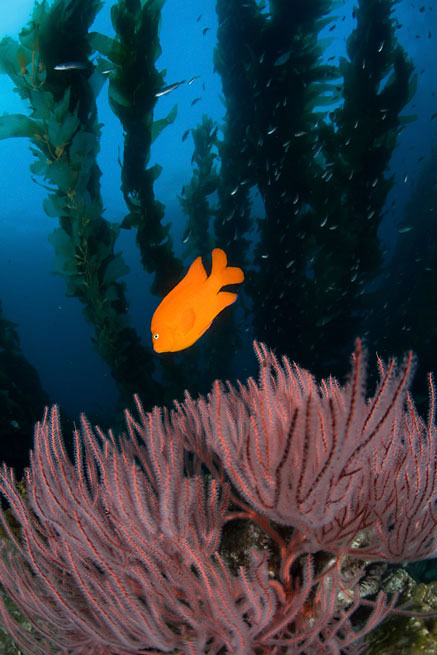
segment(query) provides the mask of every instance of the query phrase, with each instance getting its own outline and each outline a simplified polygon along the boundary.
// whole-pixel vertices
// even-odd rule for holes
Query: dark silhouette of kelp
[[[323,61],[323,45],[318,33],[335,19],[329,13],[333,3],[326,0],[288,2],[271,0],[269,12],[264,12],[255,1],[218,0],[217,7],[219,22],[216,66],[222,78],[226,105],[225,144],[222,149],[222,179],[232,178],[233,202],[248,203],[250,186],[258,188],[265,206],[265,219],[258,221],[260,237],[256,252],[257,269],[248,280],[247,288],[252,297],[256,338],[266,339],[281,351],[292,349],[293,356],[326,374],[357,333],[372,301],[365,291],[380,269],[381,257],[377,231],[382,218],[383,204],[393,181],[385,175],[401,123],[399,114],[414,92],[413,66],[395,38],[392,17],[393,1],[361,0],[356,12],[357,24],[347,43],[347,58],[342,59],[338,68]],[[249,229],[244,205],[227,224],[227,240],[238,239]],[[333,107],[329,115],[323,106]]]
[[[0,304],[0,455],[0,461],[7,461],[10,466],[14,467],[18,475],[22,475],[24,467],[28,464],[28,452],[32,445],[32,439],[35,417],[44,405],[51,401],[43,389],[37,371],[27,360],[22,352],[18,333],[16,325],[4,317],[1,302]]]
[[[214,247],[214,241],[212,237],[212,220],[214,212],[208,199],[217,190],[219,179],[215,163],[218,156],[212,149],[217,147],[217,126],[208,116],[203,115],[201,124],[191,130],[195,148],[192,157],[193,175],[189,184],[184,186],[179,199],[183,210],[187,217],[186,225],[183,240],[185,255],[196,256],[204,250],[209,251]]]

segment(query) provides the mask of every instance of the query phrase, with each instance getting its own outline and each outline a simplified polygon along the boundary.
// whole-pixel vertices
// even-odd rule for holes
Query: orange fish
[[[244,273],[240,268],[227,266],[227,258],[225,252],[217,248],[212,251],[212,269],[208,277],[200,256],[192,263],[186,275],[162,301],[154,313],[151,324],[153,347],[156,352],[173,352],[185,349],[195,343],[210,326],[215,317],[226,307],[237,300],[237,294],[219,290],[225,285],[240,283],[244,280]]]

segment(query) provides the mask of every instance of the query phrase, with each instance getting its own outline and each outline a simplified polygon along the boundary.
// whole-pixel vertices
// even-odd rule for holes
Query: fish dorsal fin
[[[207,275],[203,265],[201,257],[200,256],[194,260],[186,274],[180,281],[163,299],[159,308],[162,306],[167,306],[174,301],[174,298],[180,296],[181,290],[184,294],[184,291],[187,286],[193,287],[194,286],[198,287],[207,280]]]
[[[207,275],[200,256],[194,260],[189,269],[186,275],[183,279],[180,284],[185,283],[193,284],[194,283],[199,284],[205,282],[207,278]]]
[[[195,318],[195,311],[191,308],[187,308],[183,313],[178,327],[179,327],[183,334],[186,335],[192,328],[194,324]]]

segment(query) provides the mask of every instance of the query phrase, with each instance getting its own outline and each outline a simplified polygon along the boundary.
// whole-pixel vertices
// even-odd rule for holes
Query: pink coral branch
[[[137,417],[125,411],[127,433],[117,438],[92,427],[83,415],[73,435],[75,459],[71,463],[63,443],[58,407],[53,407],[35,427],[35,445],[25,477],[26,495],[19,494],[13,472],[4,465],[0,473],[0,489],[22,531],[18,537],[4,511],[0,515],[5,535],[1,543],[0,583],[32,627],[26,631],[0,601],[0,621],[23,649],[37,654],[69,652],[73,655],[161,653],[170,651],[178,654],[275,653],[285,647],[290,655],[347,652],[392,611],[396,600],[381,593],[373,600],[362,600],[357,583],[365,567],[346,577],[345,556],[372,560],[401,561],[436,556],[437,444],[434,383],[430,375],[430,411],[426,422],[417,413],[408,390],[414,358],[410,352],[403,365],[378,362],[381,379],[373,397],[365,397],[365,355],[358,339],[350,377],[344,386],[333,378],[318,383],[308,372],[284,358],[280,361],[262,344],[254,344],[260,365],[259,382],[225,386],[217,381],[207,398],[192,399],[189,395],[171,411],[157,408],[147,413],[136,396]],[[223,547],[222,532],[238,518],[256,524],[269,546],[248,549],[246,565],[234,562],[236,553]],[[366,622],[356,629],[354,615],[362,603],[372,609]],[[326,550],[332,558],[315,573],[313,552]],[[339,608],[339,591],[349,598],[349,606]]]

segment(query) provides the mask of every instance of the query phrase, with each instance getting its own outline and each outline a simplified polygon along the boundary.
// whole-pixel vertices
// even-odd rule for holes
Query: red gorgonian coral
[[[380,381],[373,398],[366,399],[362,346],[358,340],[349,381],[343,387],[332,377],[319,385],[308,372],[282,358],[282,365],[265,346],[254,344],[260,364],[259,385],[251,379],[237,388],[217,382],[208,397],[193,400],[189,395],[171,411],[157,409],[145,414],[137,398],[138,420],[126,411],[127,433],[119,438],[92,430],[84,415],[74,435],[75,463],[70,462],[62,441],[58,409],[54,407],[35,428],[35,443],[24,496],[17,490],[13,472],[5,466],[0,474],[0,488],[21,528],[19,537],[4,511],[0,514],[5,533],[0,561],[0,582],[32,627],[25,630],[0,602],[0,620],[24,650],[36,655],[50,653],[81,655],[158,653],[217,654],[283,653],[294,654],[353,653],[363,636],[386,616],[396,602],[381,592],[368,604],[367,618],[354,616],[362,601],[357,584],[365,568],[358,566],[354,578],[346,579],[342,559],[401,561],[436,555],[436,429],[434,423],[434,389],[430,378],[431,406],[427,423],[418,416],[407,390],[412,368],[411,353],[399,369],[393,360],[386,367],[379,361]],[[264,549],[253,547],[239,566],[224,545],[223,534],[237,520],[250,522],[263,537]],[[351,598],[348,606],[338,604],[340,590]],[[331,558],[315,558],[316,551],[327,551]]]

